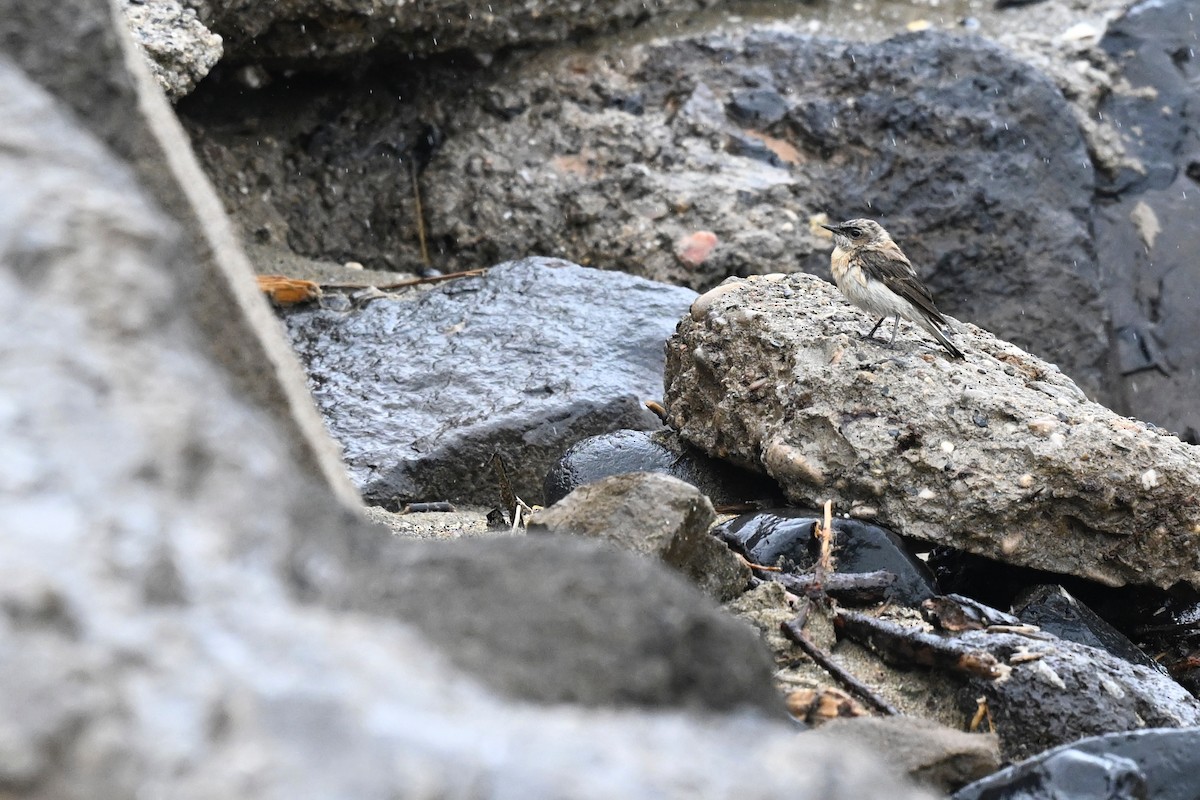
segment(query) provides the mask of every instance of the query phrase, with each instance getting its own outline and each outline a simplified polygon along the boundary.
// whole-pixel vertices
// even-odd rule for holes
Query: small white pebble
[[[355,261],[349,261],[345,262],[343,266],[348,269],[359,270],[364,270],[364,266],[362,263]]]
[[[1148,490],[1157,487],[1159,484],[1159,477],[1157,471],[1152,468],[1145,471],[1140,477],[1141,484],[1143,489]]]
[[[955,446],[953,442],[947,440],[943,440],[940,444],[940,448],[943,452],[948,454],[954,452]]]
[[[935,492],[928,488],[922,488],[918,494],[918,498],[926,501],[934,499],[936,496]]]
[[[1050,435],[1049,440],[1050,444],[1056,447],[1061,447],[1065,445],[1065,436],[1059,432],[1055,432]]]
[[[1028,424],[1028,429],[1035,434],[1041,436],[1049,436],[1058,428],[1059,424],[1058,419],[1051,417],[1042,417],[1030,421]]]
[[[1034,482],[1034,477],[1029,473],[1023,473],[1017,480],[1018,486],[1022,488],[1030,488]]]

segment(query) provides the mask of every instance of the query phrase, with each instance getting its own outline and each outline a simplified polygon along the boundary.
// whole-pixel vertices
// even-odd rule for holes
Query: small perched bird
[[[888,316],[895,318],[890,344],[894,344],[900,316],[926,329],[954,358],[963,359],[964,355],[941,330],[947,323],[936,307],[928,289],[921,283],[909,259],[879,224],[869,219],[854,219],[835,225],[821,225],[832,233],[836,245],[831,257],[832,273],[838,288],[852,304],[880,317],[866,337],[870,338]]]

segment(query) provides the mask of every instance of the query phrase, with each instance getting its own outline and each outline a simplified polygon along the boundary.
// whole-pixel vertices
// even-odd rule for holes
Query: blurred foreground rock
[[[839,512],[877,520],[903,534],[1015,563],[1111,584],[1144,583],[1167,587],[1181,580],[1200,584],[1200,469],[1193,449],[1175,437],[1092,403],[1055,367],[970,325],[954,324],[957,344],[968,354],[965,362],[948,362],[913,326],[902,325],[895,349],[860,337],[874,321],[848,305],[832,285],[806,274],[729,281],[698,300],[668,346],[665,400],[672,427],[709,454],[763,470],[776,479],[793,502],[814,505],[831,498]]]
[[[733,696],[771,697],[761,656],[744,655],[753,637],[655,564],[571,542],[433,544],[409,548],[345,509],[331,485],[290,447],[291,422],[272,418],[217,359],[205,324],[235,308],[196,302],[200,282],[216,280],[186,221],[164,213],[163,174],[121,162],[132,134],[145,133],[122,61],[88,49],[114,43],[114,7],[99,0],[75,0],[50,7],[0,3],[4,39],[41,80],[97,114],[74,113],[0,56],[0,315],[0,448],[4,453],[0,484],[0,784],[4,795],[19,798],[555,796],[566,797],[743,797],[748,769],[759,797],[886,797],[922,797],[861,752],[799,743],[792,730],[753,712],[765,701],[731,702],[737,716],[688,715],[689,689],[736,673]],[[651,639],[659,649],[636,646],[655,666],[644,674],[666,708],[656,712],[513,703],[467,674],[495,667],[478,653],[494,643],[479,631],[523,630],[543,653],[559,647],[567,684],[622,687],[618,668],[591,681],[581,655],[602,651],[616,633]],[[608,576],[625,575],[615,615],[600,621],[583,598],[565,599],[594,560],[593,591],[607,590]],[[272,368],[254,344],[255,328],[232,325],[246,340],[240,355],[265,374]],[[730,634],[724,667],[688,648]],[[491,597],[538,606],[543,614],[530,624]],[[419,595],[459,604],[452,611],[419,606]],[[56,49],[61,73],[45,72]],[[729,746],[753,740],[752,754]],[[95,72],[79,83],[79,64]]]
[[[178,225],[179,240],[170,246],[188,251],[187,289],[174,292],[172,304],[198,326],[198,348],[220,365],[237,394],[272,416],[281,429],[292,460],[335,490],[344,502],[357,505],[357,499],[303,382],[303,374],[288,343],[250,277],[250,269],[232,225],[194,155],[187,138],[128,33],[122,27],[119,7],[101,0],[71,0],[47,5],[15,0],[0,0],[0,38],[5,53],[35,82],[56,95],[113,154],[128,163],[146,194]],[[119,271],[109,267],[98,273],[75,278],[81,284],[113,286]],[[34,219],[49,216],[46,210],[30,212]],[[20,118],[11,118],[7,127],[22,125]],[[14,129],[13,136],[31,136]]]

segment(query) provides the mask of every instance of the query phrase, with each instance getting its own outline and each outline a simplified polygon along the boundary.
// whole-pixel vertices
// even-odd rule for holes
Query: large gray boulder
[[[403,621],[435,616],[373,591],[389,582],[452,586],[446,567],[406,550],[420,576],[387,571],[400,544],[343,509],[332,489],[294,460],[283,425],[231,390],[227,374],[205,347],[190,304],[178,302],[201,272],[186,237],[149,197],[132,170],[8,61],[0,57],[0,265],[0,447],[6,455],[0,474],[0,674],[0,785],[9,796],[30,798],[235,797],[720,797],[745,796],[745,769],[753,771],[758,797],[884,797],[919,797],[864,755],[833,746],[804,746],[791,731],[758,715],[699,717],[676,712],[602,711],[508,703],[454,667],[477,639],[465,627],[433,644]],[[523,574],[520,558],[509,558],[505,582],[529,586],[546,570],[587,569],[587,552],[544,541]],[[657,640],[689,653],[678,611],[705,601],[667,578],[658,598]],[[456,616],[485,630],[520,617],[476,594]],[[660,683],[681,680],[669,705],[682,705],[692,678],[659,658]],[[452,556],[472,570],[495,569],[494,544]],[[114,10],[99,2],[75,8],[100,25]],[[579,653],[570,637],[540,645]],[[753,753],[729,748],[730,741],[753,741]],[[559,618],[585,613],[578,603]],[[453,603],[449,589],[431,596]],[[626,562],[617,571],[637,577]]]
[[[446,140],[425,171],[432,235],[459,243],[455,262],[520,252],[531,243],[544,252],[567,251],[578,263],[622,269],[704,291],[727,276],[802,270],[828,277],[828,245],[810,229],[813,216],[879,218],[903,246],[945,310],[967,318],[1058,364],[1091,394],[1102,387],[1107,344],[1089,223],[1094,177],[1085,142],[1068,102],[1047,76],[987,40],[932,32],[863,43],[813,37],[775,25],[740,32],[694,36],[568,60],[552,71],[541,60],[482,96],[448,125]],[[697,231],[716,237],[711,252],[695,247]]]
[[[1117,585],[1132,583],[1168,587],[1181,580],[1200,585],[1200,466],[1194,448],[1162,430],[1119,415],[1095,403],[1055,367],[973,326],[953,325],[966,361],[948,360],[933,341],[905,322],[893,350],[880,340],[860,340],[875,320],[848,304],[833,285],[809,275],[773,276],[729,281],[698,299],[669,344],[664,402],[681,437],[713,455],[768,472],[798,505],[833,500],[838,511],[876,520],[901,533],[1014,563]]]

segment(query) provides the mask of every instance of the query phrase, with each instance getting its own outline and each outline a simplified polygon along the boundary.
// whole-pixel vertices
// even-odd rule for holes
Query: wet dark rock
[[[738,596],[748,587],[751,575],[748,566],[738,559],[729,548],[708,532],[716,516],[708,498],[692,485],[667,475],[643,472],[635,472],[604,478],[580,487],[552,506],[535,513],[527,526],[530,534],[575,535],[599,540],[638,554],[657,558],[678,570],[707,594],[722,602]]]
[[[497,481],[489,460],[499,452],[516,493],[529,503],[541,502],[542,475],[571,441],[617,428],[659,428],[659,420],[641,405],[661,393],[662,346],[693,293],[619,273],[589,270],[554,259],[528,259],[491,268],[484,276],[449,281],[429,290],[378,299],[344,313],[321,309],[286,311],[285,321],[330,432],[342,446],[351,477],[369,503],[392,506],[414,501],[452,500],[491,504],[497,501]]]
[[[769,88],[747,90],[735,93],[731,98],[728,105],[728,112],[733,119],[740,124],[762,129],[780,122],[788,112],[788,104],[779,92]]]
[[[656,472],[669,475],[697,487],[717,507],[750,503],[777,501],[782,498],[773,482],[763,475],[734,467],[680,442],[674,431],[663,429],[657,431],[621,430],[586,438],[572,445],[550,469],[543,484],[543,498],[547,505],[555,503],[579,487],[609,476],[632,472]]]
[[[1200,158],[1200,59],[1197,55],[1200,18],[1190,0],[1134,3],[1122,17],[1109,23],[1101,45],[1118,66],[1120,75],[1129,85],[1108,94],[1099,110],[1118,133],[1133,165],[1100,177],[1099,188],[1106,197],[1097,204],[1095,219],[1096,246],[1114,333],[1121,411],[1160,424],[1194,443],[1200,440],[1200,416],[1194,399],[1200,394],[1200,338],[1196,334],[1194,298],[1200,297],[1200,278],[1193,266],[1200,242],[1194,221],[1200,214],[1200,191],[1192,167]]]
[[[828,276],[828,243],[808,230],[811,215],[879,217],[903,245],[944,310],[984,326],[1058,363],[1091,393],[1101,387],[1107,346],[1089,226],[1094,177],[1084,142],[1067,102],[1046,77],[984,40],[932,33],[903,36],[877,43],[847,43],[805,36],[775,28],[644,45],[547,70],[543,60],[517,71],[506,92],[520,97],[521,113],[501,121],[486,112],[465,110],[451,125],[452,134],[430,164],[432,223],[439,237],[458,243],[457,261],[477,261],[481,254],[516,254],[532,245],[545,252],[569,251],[582,264],[618,268],[702,290],[728,276],[801,269]],[[702,265],[682,264],[664,244],[696,229],[711,229],[722,242]],[[602,101],[607,92],[631,85],[642,88],[646,110],[638,117],[616,113]]]
[[[561,254],[584,265],[618,270],[706,289],[729,275],[802,270],[828,276],[829,241],[809,230],[813,215],[879,217],[902,244],[946,311],[976,322],[1054,361],[1100,399],[1107,346],[1089,231],[1093,176],[1084,143],[1066,100],[1046,77],[994,45],[971,37],[927,33],[856,45],[774,28],[713,35],[505,62],[500,77],[461,64],[431,63],[418,82],[393,69],[369,72],[353,81],[290,78],[256,93],[212,79],[182,106],[211,174],[249,237],[259,229],[307,256],[415,272],[421,264],[410,168],[417,163],[434,266],[449,272],[536,253]],[[714,233],[719,243],[700,264],[678,257],[673,243],[701,229]]]
[[[845,611],[835,620],[840,634],[868,646],[888,662],[902,667],[929,666],[959,677],[957,700],[965,715],[973,713],[982,695],[999,735],[1003,758],[1011,760],[1024,758],[1084,736],[1151,727],[1186,727],[1200,724],[1200,701],[1158,671],[1128,662],[1099,649],[1060,639],[1044,632],[969,631],[951,635],[930,633],[917,627]]]
[[[835,570],[844,573],[863,573],[883,570],[896,575],[897,580],[883,591],[890,602],[913,607],[936,593],[932,575],[922,562],[912,554],[899,536],[878,526],[852,519],[833,518]],[[819,547],[813,535],[814,526],[821,524],[821,512],[801,509],[772,509],[767,511],[748,513],[721,525],[716,532],[723,540],[753,563],[769,566],[780,565],[788,572],[806,572],[815,565]]]
[[[1060,586],[1054,585],[1041,585],[1032,588],[1020,597],[1014,611],[1024,622],[1035,625],[1060,638],[1102,649],[1127,661],[1166,673],[1163,666],[1148,656],[1124,635]]]
[[[952,800],[1030,800],[1034,798],[1069,797],[1078,800],[1138,800],[1190,800],[1196,796],[1195,777],[1200,771],[1200,730],[1155,729],[1090,737],[1037,755],[969,785],[955,794]]]
[[[969,733],[910,716],[862,717],[834,719],[803,735],[802,741],[821,740],[860,744],[883,757],[886,762],[907,774],[917,783],[943,793],[951,792],[996,771],[1000,767],[999,743],[994,733]]]
[[[1200,555],[1193,531],[1200,531],[1200,465],[1191,446],[1157,428],[1120,416],[1094,402],[1055,367],[970,325],[951,324],[966,361],[950,361],[913,327],[903,328],[895,347],[861,338],[874,320],[848,304],[833,286],[810,275],[733,279],[698,299],[668,345],[664,402],[670,424],[684,440],[742,466],[761,466],[780,484],[792,504],[813,506],[832,499],[837,512],[873,520],[904,535],[1023,565],[1117,586],[1129,583],[1169,587],[1180,580],[1200,585]],[[991,421],[987,428],[976,424],[979,414]]]

